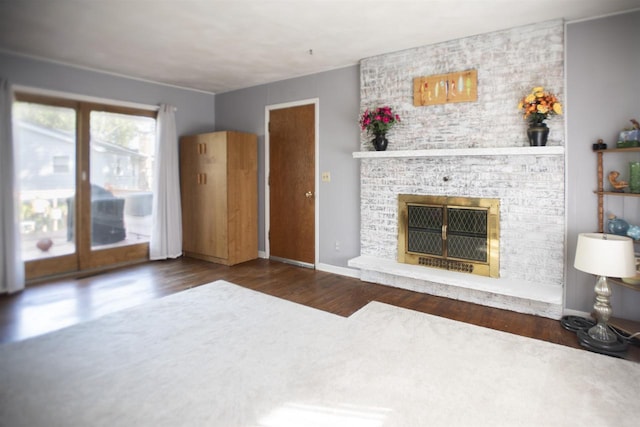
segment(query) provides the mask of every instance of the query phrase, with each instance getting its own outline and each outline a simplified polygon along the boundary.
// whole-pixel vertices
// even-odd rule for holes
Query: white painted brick
[[[432,45],[365,59],[361,63],[361,109],[390,104],[402,118],[402,122],[389,133],[390,149],[415,149],[481,147],[506,147],[526,145],[526,125],[517,110],[517,103],[533,86],[542,85],[561,96],[564,90],[563,71],[564,40],[562,20],[543,23]],[[471,69],[478,69],[478,102],[459,103],[414,108],[412,94],[414,77]],[[548,120],[551,129],[549,145],[563,145],[564,121],[558,117]],[[369,138],[363,132],[362,139],[363,150],[371,149]]]
[[[552,21],[494,33],[476,36],[365,59],[361,64],[361,110],[388,104],[401,116],[402,122],[389,133],[389,150],[410,150],[452,148],[479,148],[527,146],[526,125],[517,108],[517,103],[533,86],[542,85],[562,97],[564,86],[564,30],[562,21]],[[483,156],[457,157],[361,159],[361,254],[393,260],[397,259],[397,194],[420,194],[496,198],[500,199],[501,229],[500,276],[506,278],[563,287],[564,279],[564,155],[543,156]],[[413,107],[412,82],[414,77],[458,71],[471,68],[478,70],[478,102]],[[560,116],[547,120],[551,131],[548,145],[564,145],[564,121]],[[372,150],[368,135],[361,133],[362,150]]]

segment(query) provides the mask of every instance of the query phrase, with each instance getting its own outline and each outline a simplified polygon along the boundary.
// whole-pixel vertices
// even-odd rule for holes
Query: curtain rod
[[[11,84],[14,91],[37,95],[47,96],[67,99],[82,102],[99,103],[109,105],[132,108],[151,111],[158,111],[160,106],[124,101],[120,101],[112,99],[104,98],[61,91],[52,90],[34,87],[15,84]]]

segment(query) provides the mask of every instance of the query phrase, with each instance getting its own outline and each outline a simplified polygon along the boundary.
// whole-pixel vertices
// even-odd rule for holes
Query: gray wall
[[[113,100],[155,105],[162,103],[170,104],[177,108],[176,125],[178,135],[191,134],[212,131],[214,127],[215,107],[215,95],[213,94],[184,89],[92,71],[0,52],[0,76],[9,79],[11,84],[64,92]]]
[[[346,267],[347,260],[359,255],[359,162],[351,157],[351,152],[360,150],[360,132],[357,124],[359,111],[359,66],[351,67],[217,95],[186,90],[0,53],[0,75],[16,84],[146,104],[170,103],[178,108],[177,125],[179,135],[227,129],[253,132],[260,136],[260,248],[264,250],[264,149],[264,112],[267,105],[312,98],[320,98],[320,171],[331,171],[332,182],[320,184],[320,263]],[[594,277],[577,271],[572,267],[578,233],[597,230],[596,196],[592,193],[596,185],[596,158],[589,146],[599,138],[614,145],[618,131],[629,125],[628,118],[640,118],[640,80],[638,76],[640,57],[637,53],[640,42],[640,12],[568,24],[566,34],[566,62],[567,188],[567,241],[566,308],[590,312],[593,302]],[[640,293],[614,285],[613,307],[615,315],[640,320]],[[632,223],[640,224],[640,211],[629,197],[622,202],[608,201],[605,209],[627,219]],[[627,158],[605,166],[605,170],[616,169],[627,172]],[[335,240],[341,241],[341,251],[335,252]]]
[[[568,24],[566,34],[567,110],[567,263],[566,308],[590,312],[593,305],[595,277],[573,269],[577,236],[580,232],[593,232],[597,230],[597,197],[593,193],[597,185],[596,156],[591,150],[591,144],[602,138],[610,147],[614,147],[619,131],[630,125],[629,118],[640,119],[640,24],[640,12],[635,12],[593,20]],[[614,284],[612,301],[614,316],[640,320],[640,293]],[[612,213],[625,219],[632,224],[640,224],[639,198],[608,197],[605,202],[605,215]],[[610,154],[605,156],[604,174],[614,169],[620,171],[624,179],[629,179],[629,159],[640,160],[640,155]]]
[[[265,106],[314,98],[319,98],[319,134],[320,170],[315,172],[331,172],[330,183],[321,182],[318,191],[320,200],[319,215],[320,254],[319,259],[320,264],[346,268],[348,260],[360,255],[359,237],[360,217],[359,162],[352,158],[352,153],[359,150],[359,66],[345,68],[216,95],[216,130],[235,130],[256,133],[259,138],[259,184],[260,196],[259,249],[265,250],[264,233],[265,228],[264,197],[264,157]],[[340,249],[336,251],[336,241],[340,242]]]

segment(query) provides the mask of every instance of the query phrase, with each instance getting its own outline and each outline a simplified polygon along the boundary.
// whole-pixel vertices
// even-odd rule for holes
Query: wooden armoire
[[[258,193],[257,170],[257,137],[253,134],[231,131],[223,131],[180,137],[180,170],[183,234],[183,253],[187,256],[227,265],[232,265],[257,258],[258,254]]]

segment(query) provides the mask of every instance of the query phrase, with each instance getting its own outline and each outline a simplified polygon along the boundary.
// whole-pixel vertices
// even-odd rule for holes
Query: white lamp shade
[[[636,275],[636,264],[634,252],[633,241],[628,237],[609,234],[595,233],[581,233],[578,237],[574,267],[579,270],[596,275],[610,277],[632,277]]]

